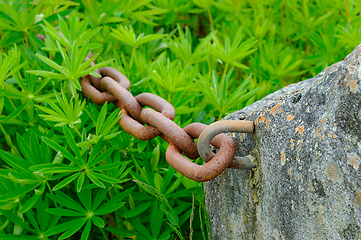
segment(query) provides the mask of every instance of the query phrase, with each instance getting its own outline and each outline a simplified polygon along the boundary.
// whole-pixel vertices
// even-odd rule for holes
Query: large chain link
[[[172,167],[183,175],[193,180],[202,182],[211,180],[224,171],[227,167],[243,169],[254,167],[247,158],[239,159],[235,158],[236,148],[236,144],[233,139],[225,134],[218,134],[211,131],[213,135],[206,144],[209,148],[209,142],[220,150],[215,154],[209,154],[209,150],[205,150],[205,154],[203,158],[206,162],[204,165],[197,165],[183,156],[182,153],[190,159],[197,159],[199,156],[197,149],[197,145],[193,139],[198,138],[207,125],[199,123],[194,123],[187,126],[183,129],[173,122],[175,115],[175,110],[173,106],[165,100],[160,97],[150,93],[143,93],[135,97],[128,91],[130,87],[130,82],[128,78],[116,69],[109,67],[105,67],[96,71],[103,77],[96,77],[89,75],[83,77],[81,83],[83,94],[96,104],[103,104],[106,102],[113,102],[116,107],[120,108],[121,115],[118,123],[123,130],[141,140],[149,140],[159,136],[169,143],[166,153],[166,157],[167,161]],[[237,132],[253,132],[253,123],[249,121],[243,121],[242,129]],[[227,129],[233,124],[227,123]],[[143,109],[144,106],[151,107]],[[235,127],[233,131],[238,131]]]
[[[105,67],[95,71],[102,77],[96,77],[88,75],[82,77],[81,85],[84,96],[88,98],[96,104],[101,105],[106,102],[110,102],[114,103],[116,107],[120,108],[121,115],[118,123],[122,129],[131,135],[141,140],[149,140],[159,136],[169,143],[166,153],[166,160],[174,169],[183,175],[193,180],[201,182],[208,181],[216,177],[227,168],[244,169],[249,169],[255,167],[247,157],[236,157],[236,144],[232,138],[221,132],[233,132],[252,133],[254,129],[253,121],[223,121],[211,124],[210,126],[200,123],[193,123],[187,126],[183,129],[173,122],[175,115],[175,110],[173,106],[165,100],[160,97],[150,93],[143,93],[135,97],[128,91],[130,88],[130,81],[126,76],[117,70],[111,67]],[[182,153],[190,159],[198,159],[200,153],[202,158],[206,163],[203,165],[198,165],[182,156]],[[220,150],[216,154],[212,153],[209,148],[209,143]],[[38,33],[37,38],[44,41],[45,36]],[[88,60],[94,55],[90,52],[85,60]],[[193,139],[198,138],[198,150],[196,144]],[[91,66],[96,65],[92,61]],[[151,107],[143,109],[144,106]],[[58,33],[63,36],[61,32]]]

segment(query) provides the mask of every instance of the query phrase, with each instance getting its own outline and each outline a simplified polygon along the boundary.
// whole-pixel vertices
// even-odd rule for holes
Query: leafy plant
[[[26,2],[25,6],[27,5],[30,7],[22,8],[19,4],[16,8],[5,1],[4,3],[1,3],[1,7],[2,11],[0,12],[1,18],[6,21],[0,21],[0,26],[2,29],[14,31],[23,32],[25,41],[27,46],[29,46],[28,37],[27,38],[28,31],[36,26],[36,16],[43,4],[31,5]]]
[[[98,106],[85,99],[81,92],[80,79],[85,75],[100,76],[94,71],[104,66],[111,66],[125,74],[132,84],[130,92],[135,96],[144,92],[150,92],[164,98],[174,106],[176,111],[175,123],[182,127],[194,122],[211,123],[262,98],[284,86],[313,76],[328,66],[342,59],[360,43],[360,5],[355,1],[333,0],[315,0],[311,2],[304,0],[271,1],[209,0],[93,0],[71,1],[40,0],[24,1],[17,0],[7,1],[0,0],[0,239],[210,239],[210,225],[205,206],[202,184],[185,178],[168,165],[164,157],[168,144],[159,138],[143,141],[134,138],[117,126],[121,111],[110,103]],[[195,163],[203,163],[200,158]]]
[[[154,34],[153,34],[145,36],[144,35],[143,33],[137,36],[136,36],[132,27],[131,25],[129,28],[125,26],[119,25],[117,29],[112,29],[112,35],[117,39],[131,46],[132,48],[132,52],[130,61],[129,66],[132,67],[135,51],[138,46],[147,43],[161,38],[166,35]]]
[[[176,37],[172,38],[168,35],[168,40],[164,40],[167,44],[168,48],[179,58],[186,63],[187,66],[198,63],[206,61],[205,48],[205,44],[210,41],[211,35],[207,36],[205,39],[201,40],[201,43],[197,45],[193,52],[192,49],[193,46],[192,41],[192,36],[190,31],[188,27],[187,26],[184,34],[183,30],[179,24],[177,25],[179,37],[178,38]]]
[[[61,95],[55,92],[56,99],[59,104],[59,107],[52,101],[45,97],[46,102],[52,109],[42,106],[35,106],[48,115],[42,114],[38,115],[47,121],[58,122],[55,127],[59,126],[68,125],[74,127],[75,124],[80,122],[80,115],[81,115],[85,105],[85,101],[81,102],[77,97],[74,99],[68,100],[63,91],[62,90]]]

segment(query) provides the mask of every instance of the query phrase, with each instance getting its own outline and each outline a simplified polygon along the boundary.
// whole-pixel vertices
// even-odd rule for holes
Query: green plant
[[[205,208],[202,184],[185,178],[168,165],[165,159],[166,143],[158,138],[143,142],[125,133],[117,124],[121,112],[112,104],[96,105],[85,99],[81,91],[80,80],[86,73],[97,77],[96,69],[105,66],[112,66],[126,75],[132,84],[130,92],[134,95],[145,92],[151,92],[169,101],[176,109],[175,121],[181,128],[193,122],[210,123],[250,104],[286,85],[311,77],[335,62],[343,59],[360,41],[360,5],[355,1],[333,0],[274,0],[270,1],[238,0],[139,0],[93,0],[71,1],[40,0],[0,0],[0,239],[211,239],[209,219]],[[195,163],[203,163],[200,158]]]

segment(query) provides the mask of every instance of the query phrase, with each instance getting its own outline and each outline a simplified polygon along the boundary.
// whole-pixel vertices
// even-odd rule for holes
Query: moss
[[[250,172],[250,177],[249,186],[253,192],[253,194],[252,198],[253,202],[257,204],[259,201],[260,194],[260,190],[262,185],[262,168],[260,162],[260,155],[257,149],[256,148],[251,151],[250,155],[247,156],[254,165],[256,165],[256,168],[253,168]]]

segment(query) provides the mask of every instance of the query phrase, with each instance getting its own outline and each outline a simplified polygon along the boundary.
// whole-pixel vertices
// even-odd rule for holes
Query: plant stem
[[[209,7],[208,12],[210,24],[212,28],[213,29],[214,29],[214,25],[212,15],[210,9]]]
[[[12,150],[13,153],[15,153],[20,156],[21,155],[17,148],[12,143],[10,135],[8,135],[2,125],[0,123],[0,128],[3,132],[5,137],[6,144],[7,143]]]
[[[108,240],[108,239],[103,229],[101,228],[99,228],[104,238],[104,239]]]
[[[135,47],[133,47],[131,55],[131,58],[129,66],[131,69],[133,62],[135,51]]]
[[[48,181],[46,181],[46,184],[51,194],[54,194]]]
[[[348,11],[347,4],[346,0],[342,1],[344,2],[345,12],[346,12],[346,16],[348,23],[350,23],[350,19]]]
[[[48,181],[46,181],[46,184],[48,188],[50,193],[53,195],[54,195],[54,194]],[[57,208],[58,206],[58,205],[54,200],[54,204]]]
[[[17,108],[13,102],[12,99],[8,98],[10,99],[8,99],[10,103],[14,109],[14,112]],[[20,115],[19,113],[18,117],[23,123],[24,121]]]
[[[81,139],[82,137],[82,136],[78,129],[77,129],[75,125],[73,127],[76,132],[80,137]]]
[[[29,45],[27,35],[25,31],[23,32],[25,40],[27,47],[29,47]]]
[[[192,208],[190,220],[190,234],[189,239],[192,240],[193,238],[192,239],[193,235],[193,229],[192,225],[194,216],[194,193],[192,190]]]
[[[227,62],[224,69],[221,81],[220,85],[221,89],[223,89],[223,85],[226,73],[228,69],[229,63]]]
[[[5,136],[9,136],[8,135],[2,125],[0,123],[0,128],[2,131],[5,137],[6,143],[7,141],[7,144],[11,147],[12,147],[12,143],[10,141],[10,144],[7,140],[7,138],[10,139],[10,137],[7,137]]]

